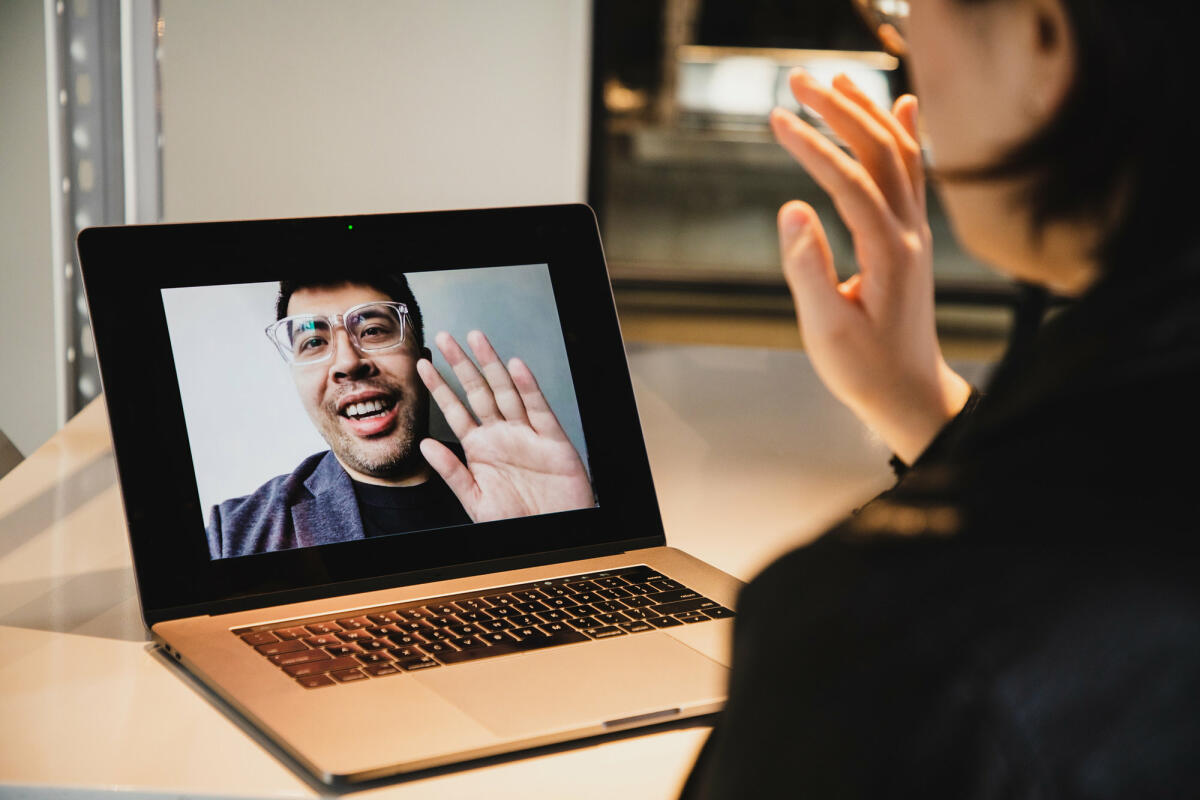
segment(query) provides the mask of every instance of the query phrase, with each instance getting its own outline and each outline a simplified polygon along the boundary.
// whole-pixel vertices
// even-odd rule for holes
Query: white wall
[[[0,319],[5,324],[0,347],[0,427],[26,456],[53,434],[56,424],[56,394],[49,188],[49,161],[43,5],[39,0],[0,0],[0,244]]]
[[[577,201],[585,197],[590,55],[590,3],[585,0],[340,0],[162,0],[163,46],[164,210],[168,221],[357,213]]]

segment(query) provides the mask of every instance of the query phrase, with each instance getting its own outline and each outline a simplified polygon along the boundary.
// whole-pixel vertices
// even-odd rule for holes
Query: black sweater
[[[1090,798],[1200,797],[1200,534],[1195,465],[1200,443],[1200,257],[1192,256],[1153,276],[1115,272],[1043,326],[1031,352],[1007,356],[976,408],[954,420],[896,486],[815,542],[776,561],[745,588],[738,605],[729,702],[683,791],[687,798],[765,797]]]

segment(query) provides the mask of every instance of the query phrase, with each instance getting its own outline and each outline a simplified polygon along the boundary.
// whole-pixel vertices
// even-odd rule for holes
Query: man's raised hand
[[[443,444],[428,437],[419,444],[424,457],[450,487],[472,520],[478,522],[590,507],[594,505],[594,498],[584,465],[544,397],[531,371],[519,358],[510,359],[506,368],[482,331],[471,331],[466,338],[478,362],[478,369],[452,336],[442,331],[436,338],[437,346],[465,390],[470,412],[428,359],[420,359],[418,373],[462,445],[467,461],[465,465]]]

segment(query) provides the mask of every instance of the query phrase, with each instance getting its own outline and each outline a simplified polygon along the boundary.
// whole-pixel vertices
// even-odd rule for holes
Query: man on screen
[[[275,321],[266,331],[289,366],[303,407],[331,450],[305,458],[292,473],[275,477],[248,496],[228,500],[213,508],[207,530],[210,554],[219,558],[332,543],[374,536],[589,507],[595,502],[583,462],[558,422],[526,364],[515,358],[503,365],[484,334],[473,330],[467,337],[478,368],[451,335],[439,332],[436,344],[466,392],[471,411],[466,408],[431,363],[419,307],[404,275],[368,275],[326,283],[283,281],[280,286]],[[431,393],[461,445],[444,443],[428,437],[429,398]]]

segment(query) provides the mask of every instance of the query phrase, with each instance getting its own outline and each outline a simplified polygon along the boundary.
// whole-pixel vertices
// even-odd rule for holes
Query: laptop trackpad
[[[727,669],[665,634],[641,634],[587,644],[564,646],[519,656],[502,657],[412,674],[421,682],[438,692],[499,736],[510,737],[574,728],[723,699],[727,690]]]

